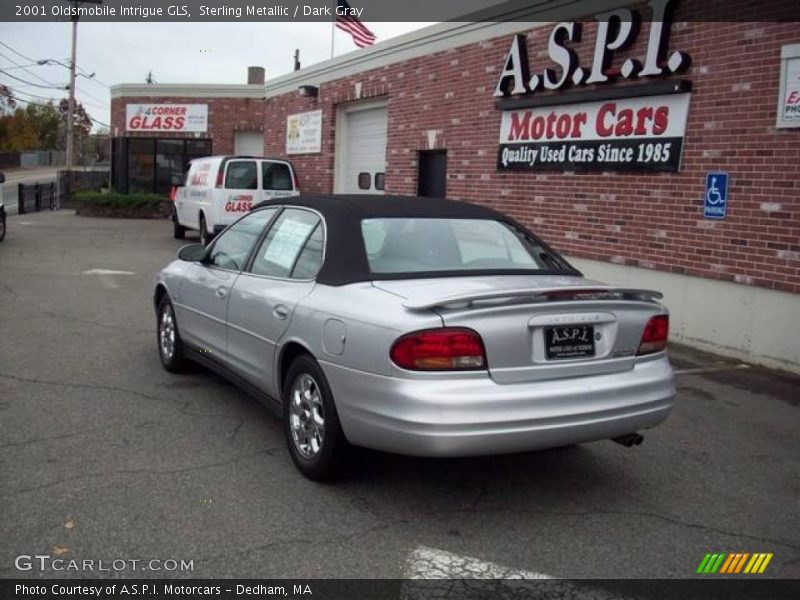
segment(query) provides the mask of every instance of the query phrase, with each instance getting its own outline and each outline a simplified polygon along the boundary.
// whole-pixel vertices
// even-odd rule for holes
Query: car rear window
[[[370,269],[373,274],[396,274],[444,271],[490,271],[494,270],[561,271],[570,268],[562,260],[525,233],[509,223],[495,220],[418,218],[378,218],[362,220],[361,228]]]

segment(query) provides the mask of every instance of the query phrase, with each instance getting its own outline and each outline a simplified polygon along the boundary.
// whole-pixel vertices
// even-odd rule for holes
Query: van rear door
[[[275,198],[298,195],[299,193],[295,185],[295,177],[293,169],[290,163],[284,161],[268,160],[261,160],[261,179],[260,200],[267,200]]]

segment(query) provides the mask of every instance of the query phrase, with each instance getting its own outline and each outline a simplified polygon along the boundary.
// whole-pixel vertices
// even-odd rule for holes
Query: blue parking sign
[[[726,215],[727,202],[728,196],[728,174],[725,172],[710,172],[706,174],[704,209],[704,217],[708,219],[724,219]]]

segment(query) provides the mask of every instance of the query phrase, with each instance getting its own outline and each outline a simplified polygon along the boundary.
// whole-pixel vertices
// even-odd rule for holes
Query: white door
[[[238,156],[264,156],[264,133],[256,131],[236,131],[234,139],[234,154]]]
[[[344,121],[342,130],[343,138],[339,145],[339,162],[337,191],[342,193],[361,194],[382,194],[384,189],[386,158],[387,132],[388,117],[386,106],[374,108],[346,110],[343,114]]]

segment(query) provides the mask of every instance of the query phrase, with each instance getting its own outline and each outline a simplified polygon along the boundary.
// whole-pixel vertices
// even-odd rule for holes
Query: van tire
[[[181,240],[185,239],[186,228],[179,224],[177,214],[173,215],[174,234],[174,238]]]
[[[209,234],[206,223],[205,217],[201,214],[199,223],[200,231],[200,243],[206,246],[212,241],[213,235]]]

